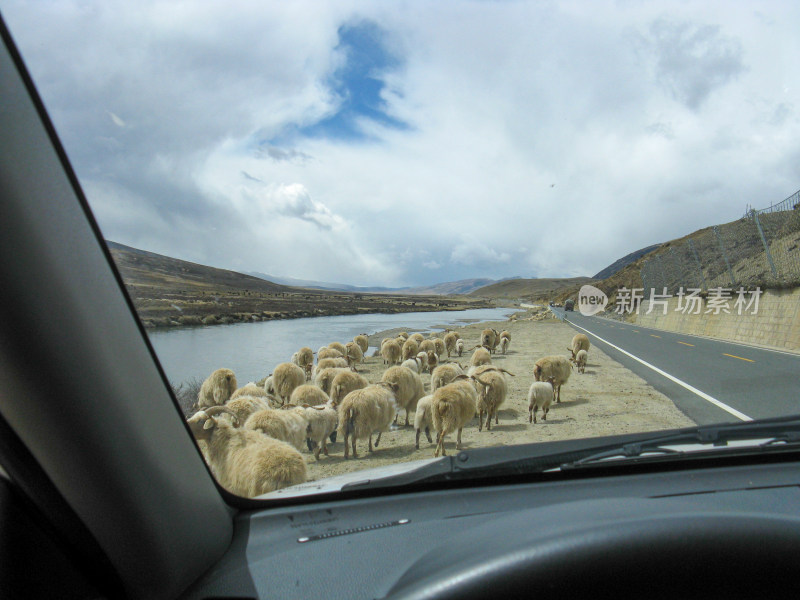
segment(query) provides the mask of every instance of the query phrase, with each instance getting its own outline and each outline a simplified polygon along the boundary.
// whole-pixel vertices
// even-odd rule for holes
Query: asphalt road
[[[637,374],[670,399],[690,418],[700,425],[800,414],[800,355],[642,327],[596,316],[586,317],[577,312],[564,313],[563,309],[554,308],[558,315],[566,315],[566,321],[578,331],[588,335],[591,343]]]

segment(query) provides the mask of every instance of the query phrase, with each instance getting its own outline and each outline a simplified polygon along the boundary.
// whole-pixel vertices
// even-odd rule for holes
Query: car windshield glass
[[[800,357],[800,4],[789,2],[476,2],[141,2],[0,0],[0,8],[71,162],[152,346],[213,475],[235,495],[276,497],[354,488],[382,479],[407,482],[410,468],[435,477],[482,477],[489,462],[567,473],[658,453],[658,461],[691,461],[692,453],[659,440],[703,438],[708,427],[798,416]],[[791,428],[782,426],[725,437],[765,454],[792,451],[797,440]],[[235,448],[245,448],[271,465],[261,482],[236,473]],[[712,440],[701,447],[703,457],[725,450]]]

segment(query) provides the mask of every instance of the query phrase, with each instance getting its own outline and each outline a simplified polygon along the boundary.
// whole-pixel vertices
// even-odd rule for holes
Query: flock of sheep
[[[510,332],[484,329],[466,367],[450,359],[455,355],[461,358],[466,346],[456,331],[446,331],[442,337],[402,333],[395,337],[382,340],[380,354],[386,367],[379,381],[371,383],[357,371],[357,365],[365,361],[369,338],[363,333],[345,344],[334,342],[315,352],[304,346],[287,362],[277,365],[262,387],[251,382],[239,389],[234,372],[229,369],[217,369],[203,383],[198,394],[197,411],[187,422],[216,478],[223,487],[236,494],[251,497],[306,481],[306,462],[301,452],[305,447],[319,460],[320,451],[328,456],[327,443],[341,436],[344,443],[344,458],[357,457],[357,440],[367,440],[369,452],[380,444],[381,436],[397,421],[399,411],[404,410],[406,427],[413,411],[417,450],[422,432],[432,444],[431,427],[436,433],[435,457],[446,454],[443,441],[450,433],[456,433],[456,449],[461,449],[461,431],[478,414],[478,431],[499,423],[497,412],[508,396],[507,377],[515,374],[492,364],[492,353],[507,353],[511,340]],[[560,389],[568,380],[574,364],[580,373],[584,372],[590,342],[584,334],[576,334],[569,349],[571,356],[552,355],[539,359],[533,367],[534,380],[528,392],[529,422],[536,423],[539,408],[545,420],[552,402],[560,402]],[[426,392],[420,373],[430,372],[430,394]]]

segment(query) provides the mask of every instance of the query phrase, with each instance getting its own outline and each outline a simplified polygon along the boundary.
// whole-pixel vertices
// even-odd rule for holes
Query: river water
[[[508,308],[491,308],[460,311],[347,315],[279,320],[163,330],[149,330],[149,337],[170,381],[176,384],[196,378],[202,380],[217,368],[225,367],[234,370],[240,385],[263,378],[269,374],[277,364],[288,361],[299,348],[307,346],[316,352],[318,348],[334,341],[345,343],[360,333],[373,334],[387,329],[402,328],[410,333],[440,331],[445,327],[457,326],[472,322],[503,320],[516,311]],[[367,352],[372,355],[374,347]]]

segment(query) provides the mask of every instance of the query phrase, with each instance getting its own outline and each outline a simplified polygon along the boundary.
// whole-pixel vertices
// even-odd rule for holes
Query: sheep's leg
[[[440,453],[440,449],[443,453],[443,449],[442,442],[443,436],[441,431],[440,431],[438,432],[437,433],[437,445],[435,450],[434,457],[438,457]]]
[[[560,391],[561,387],[559,384],[557,387],[557,398],[556,402],[559,403],[561,402],[560,397]]]
[[[314,450],[314,455],[316,460],[319,460],[319,456],[321,448],[321,446],[317,445],[317,446]]]
[[[543,408],[543,420],[546,420],[547,413],[549,409],[547,408]]]
[[[416,435],[415,448],[418,449],[419,449],[419,442],[421,431],[420,429],[416,429]]]
[[[498,409],[497,411],[496,407],[494,411],[495,420],[495,424],[498,425],[499,425]]]
[[[330,435],[329,438],[331,443],[335,443],[337,439],[337,437],[338,431],[334,430]]]
[[[356,438],[355,435],[351,434],[351,438],[352,450],[353,458],[357,458],[356,442]]]
[[[427,425],[425,428],[425,432],[427,439],[429,443],[432,443],[433,441],[430,434],[430,429]]]
[[[489,409],[486,414],[486,427],[487,431],[490,431],[491,429],[492,413],[491,409]]]
[[[462,447],[461,436],[463,428],[459,428],[457,434],[457,440],[456,449],[461,451]]]
[[[406,408],[406,413],[405,426],[408,427],[409,425],[409,410],[410,409]]]
[[[479,432],[483,431],[482,430],[483,424],[483,417],[484,413],[482,409],[480,410],[479,411]]]
[[[314,450],[315,444],[310,438],[306,438],[306,442],[309,452],[311,452]]]
[[[374,445],[376,449],[379,445],[382,433],[383,432],[379,432],[376,441]]]
[[[372,434],[370,434],[369,437],[368,452],[373,452]]]
[[[348,443],[349,433],[345,430],[344,439],[344,459],[348,459],[350,445],[349,447]],[[355,446],[353,443],[353,450],[355,453]]]
[[[532,408],[529,408],[529,423],[533,423],[533,414],[534,412]]]

